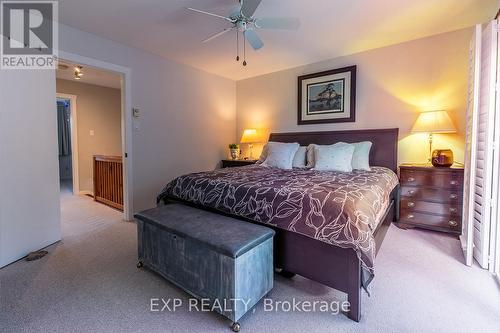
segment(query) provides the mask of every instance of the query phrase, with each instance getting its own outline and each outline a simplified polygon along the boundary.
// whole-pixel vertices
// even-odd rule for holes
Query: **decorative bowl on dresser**
[[[249,160],[239,159],[234,160],[230,159],[226,159],[221,161],[222,168],[234,167],[238,167],[255,164],[257,161],[258,160],[253,160],[247,159]]]
[[[460,167],[440,168],[424,165],[406,165],[402,164],[400,168],[401,198],[400,209],[400,219],[397,225],[403,229],[415,227],[444,232],[460,235],[462,228],[462,210],[464,169]]]

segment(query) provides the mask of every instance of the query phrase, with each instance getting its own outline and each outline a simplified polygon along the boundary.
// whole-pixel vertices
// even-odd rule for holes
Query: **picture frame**
[[[356,79],[357,65],[345,67],[301,76],[298,77],[298,125],[348,122],[355,122],[356,92]]]

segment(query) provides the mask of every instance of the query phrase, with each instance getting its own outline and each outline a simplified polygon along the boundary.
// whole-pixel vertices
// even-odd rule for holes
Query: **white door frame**
[[[133,173],[132,126],[132,121],[131,72],[130,68],[71,53],[59,50],[59,58],[75,63],[95,68],[114,72],[121,75],[122,79],[121,86],[121,97],[122,95],[121,112],[122,149],[124,180],[123,178],[124,204],[124,218],[127,222],[133,220]]]
[[[63,99],[70,100],[70,110],[71,142],[71,147],[72,159],[71,157],[72,165],[72,178],[73,194],[76,195],[81,194],[79,188],[79,182],[78,153],[78,147],[77,124],[77,97],[76,95],[60,93],[57,92],[55,97]]]

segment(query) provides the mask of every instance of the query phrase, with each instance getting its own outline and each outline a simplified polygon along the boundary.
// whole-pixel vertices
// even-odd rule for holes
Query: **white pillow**
[[[353,155],[352,164],[352,170],[362,170],[371,171],[369,163],[369,154],[372,146],[372,142],[368,141],[363,141],[365,142],[351,143],[355,148]],[[320,145],[314,144],[310,144],[307,148],[307,162],[306,166],[311,168],[315,166],[315,148],[320,147]],[[338,143],[343,143],[342,141]]]
[[[305,168],[306,166],[306,155],[308,147],[302,146],[300,146],[295,155],[292,163],[294,168]],[[268,143],[264,145],[263,149],[259,158],[257,162],[255,163],[259,164],[263,163],[267,157],[269,144],[271,145],[276,144],[281,144],[283,143],[273,142],[268,142]]]
[[[368,141],[363,141],[365,142],[360,142],[352,144],[355,148],[352,159],[352,168],[355,170],[360,170],[371,171],[369,163],[369,156],[370,150],[372,146],[372,142]]]
[[[329,171],[352,172],[352,159],[355,148],[354,145],[340,142],[329,146],[318,146],[314,148],[315,160],[314,170]]]
[[[295,154],[292,164],[294,168],[305,168],[306,166],[306,161],[307,147],[301,145]]]
[[[287,143],[269,142],[267,149],[267,156],[265,160],[261,165],[275,167],[283,169],[292,169],[293,165],[293,160],[296,153],[299,147],[299,143]]]

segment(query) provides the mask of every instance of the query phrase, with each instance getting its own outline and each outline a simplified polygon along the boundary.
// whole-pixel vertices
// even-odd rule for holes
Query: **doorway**
[[[125,221],[133,221],[133,209],[132,205],[133,199],[133,167],[132,162],[133,158],[132,141],[132,107],[131,72],[129,68],[111,63],[63,51],[59,51],[59,59],[89,67],[115,73],[121,77],[121,128],[123,167],[123,216]]]
[[[57,109],[58,150],[59,152],[59,174],[61,193],[65,195],[71,194],[75,195],[79,194],[78,169],[78,148],[76,120],[77,115],[76,110],[77,106],[76,103],[77,99],[76,95],[59,93],[56,97]]]
[[[61,192],[68,192],[73,193],[72,159],[71,138],[71,120],[70,101],[66,99],[57,98],[57,117],[58,139],[59,163],[59,175]]]
[[[125,220],[130,220],[132,213],[130,202],[131,195],[130,167],[128,160],[130,153],[131,140],[127,136],[130,132],[124,127],[131,122],[125,114],[125,104],[130,105],[130,89],[125,89],[127,79],[130,75],[128,69],[71,54],[66,54],[58,60],[61,66],[57,72],[57,96],[59,109],[69,111],[70,116],[66,119],[71,125],[71,153],[61,154],[60,159],[61,191],[66,193],[71,185],[73,195],[89,195],[110,206],[123,210],[123,216]],[[102,192],[96,185],[95,165],[96,157],[101,161],[103,156],[120,162],[120,177],[113,177],[120,189],[108,192],[123,201],[122,205],[113,205]],[[116,168],[117,163],[113,163],[112,168]],[[68,160],[71,155],[71,166]]]

